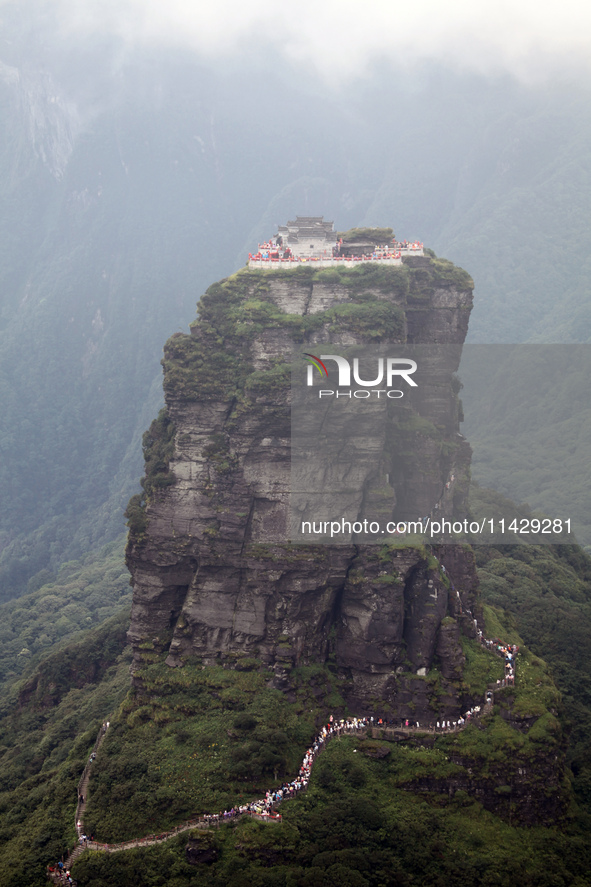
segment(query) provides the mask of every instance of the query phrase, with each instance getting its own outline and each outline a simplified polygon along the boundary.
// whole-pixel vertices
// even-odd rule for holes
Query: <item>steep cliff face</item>
[[[462,344],[472,304],[472,279],[449,263],[424,257],[394,269],[368,268],[347,272],[300,270],[296,273],[243,272],[210,288],[199,304],[199,317],[189,337],[178,333],[166,344],[164,361],[166,408],[145,437],[146,474],[143,497],[134,497],[129,507],[130,529],[127,560],[135,589],[130,634],[137,663],[152,650],[168,652],[167,664],[180,667],[188,657],[240,665],[240,659],[255,657],[271,669],[275,686],[290,691],[289,670],[296,664],[331,661],[344,684],[349,702],[368,710],[377,698],[403,715],[429,710],[430,689],[426,674],[436,661],[444,678],[438,689],[440,711],[456,711],[460,703],[457,689],[463,661],[459,633],[474,634],[473,620],[464,614],[476,606],[476,579],[471,553],[456,546],[429,553],[421,546],[349,544],[304,546],[289,543],[290,429],[289,356],[294,343],[304,351],[329,343]],[[444,493],[440,506],[446,514],[463,510],[471,449],[458,433],[458,402],[453,392],[445,392],[448,420],[437,447],[416,428],[408,429],[406,444],[417,453],[428,452],[429,465]],[[451,470],[456,479],[453,491],[445,491],[444,480]]]

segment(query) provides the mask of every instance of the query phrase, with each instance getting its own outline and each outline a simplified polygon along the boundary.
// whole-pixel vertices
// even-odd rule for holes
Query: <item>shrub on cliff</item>
[[[165,409],[162,409],[148,431],[144,433],[142,440],[145,464],[145,476],[141,482],[147,496],[151,495],[154,490],[174,483],[174,477],[169,470],[169,464],[174,452],[174,440],[175,428]],[[141,501],[136,501],[132,507],[132,511],[141,506]]]
[[[358,228],[353,228],[346,231],[337,233],[337,238],[341,238],[345,243],[366,242],[372,242],[376,244],[386,244],[391,242],[394,236],[394,232],[392,228],[388,227],[362,227]]]

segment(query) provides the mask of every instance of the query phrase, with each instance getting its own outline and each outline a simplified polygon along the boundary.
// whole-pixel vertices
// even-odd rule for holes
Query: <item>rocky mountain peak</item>
[[[459,711],[458,684],[463,661],[459,638],[461,631],[473,636],[475,626],[465,612],[475,610],[477,585],[471,553],[457,547],[431,549],[398,541],[383,545],[365,544],[353,538],[347,544],[297,545],[289,540],[290,442],[290,357],[294,344],[306,352],[327,344],[383,344],[462,345],[472,305],[472,282],[467,274],[446,261],[427,257],[407,259],[400,268],[315,271],[312,266],[279,273],[243,271],[211,287],[199,303],[199,316],[188,335],[176,334],[165,344],[164,371],[166,407],[143,438],[146,463],[143,494],[129,504],[130,533],[127,556],[134,592],[130,633],[136,664],[164,650],[168,665],[181,667],[191,656],[240,668],[267,667],[274,686],[290,692],[290,668],[300,664],[329,662],[346,687],[347,700],[362,710],[376,697],[403,714],[427,709],[430,689],[425,677],[437,661],[442,675],[441,710]],[[429,450],[430,470],[443,482],[451,470],[461,483],[466,483],[471,449],[460,437],[457,408],[447,434],[456,438],[454,446]],[[421,451],[421,430],[410,429],[407,443]],[[462,507],[462,495],[449,495],[441,508]]]

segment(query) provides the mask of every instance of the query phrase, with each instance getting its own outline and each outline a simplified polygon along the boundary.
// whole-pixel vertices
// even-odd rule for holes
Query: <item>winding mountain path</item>
[[[401,740],[414,735],[454,733],[465,728],[468,723],[491,710],[494,700],[494,691],[508,685],[506,679],[490,685],[483,708],[478,706],[459,720],[437,722],[437,726],[430,725],[422,727],[417,723],[413,726],[407,721],[398,728],[376,717],[353,718],[334,720],[332,716],[328,724],[323,726],[305,755],[297,777],[289,784],[287,789],[268,793],[265,798],[221,814],[203,815],[196,819],[186,821],[169,831],[153,834],[123,842],[110,844],[84,839],[84,815],[87,805],[91,771],[95,757],[107,734],[109,722],[104,722],[99,731],[93,748],[78,785],[78,799],[75,822],[79,843],[70,853],[60,871],[54,866],[48,866],[47,873],[49,880],[56,884],[77,884],[68,880],[66,875],[75,860],[86,850],[111,853],[159,844],[169,840],[185,832],[198,828],[203,829],[245,816],[269,823],[281,823],[282,816],[273,812],[282,800],[293,797],[300,791],[306,789],[314,760],[330,739],[344,735],[358,735],[364,738],[368,733],[374,738]],[[499,642],[485,639],[480,632],[480,642],[491,652],[505,658],[507,648]]]

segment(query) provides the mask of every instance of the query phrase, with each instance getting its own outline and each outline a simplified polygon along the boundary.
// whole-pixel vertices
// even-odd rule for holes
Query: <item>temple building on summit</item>
[[[358,267],[359,263],[378,263],[392,266],[401,264],[403,255],[423,256],[423,244],[419,242],[397,242],[391,228],[359,228],[340,234],[335,231],[333,221],[325,221],[323,216],[296,216],[295,220],[278,227],[277,234],[264,243],[260,243],[256,254],[249,254],[248,268],[252,269],[273,270],[283,270],[293,267],[294,263],[311,262],[320,267]]]
[[[295,258],[317,258],[332,257],[334,248],[338,242],[333,222],[324,221],[323,217],[302,217],[296,216],[296,221],[288,221],[286,226],[279,226],[277,237],[281,239],[283,245],[290,250]]]

